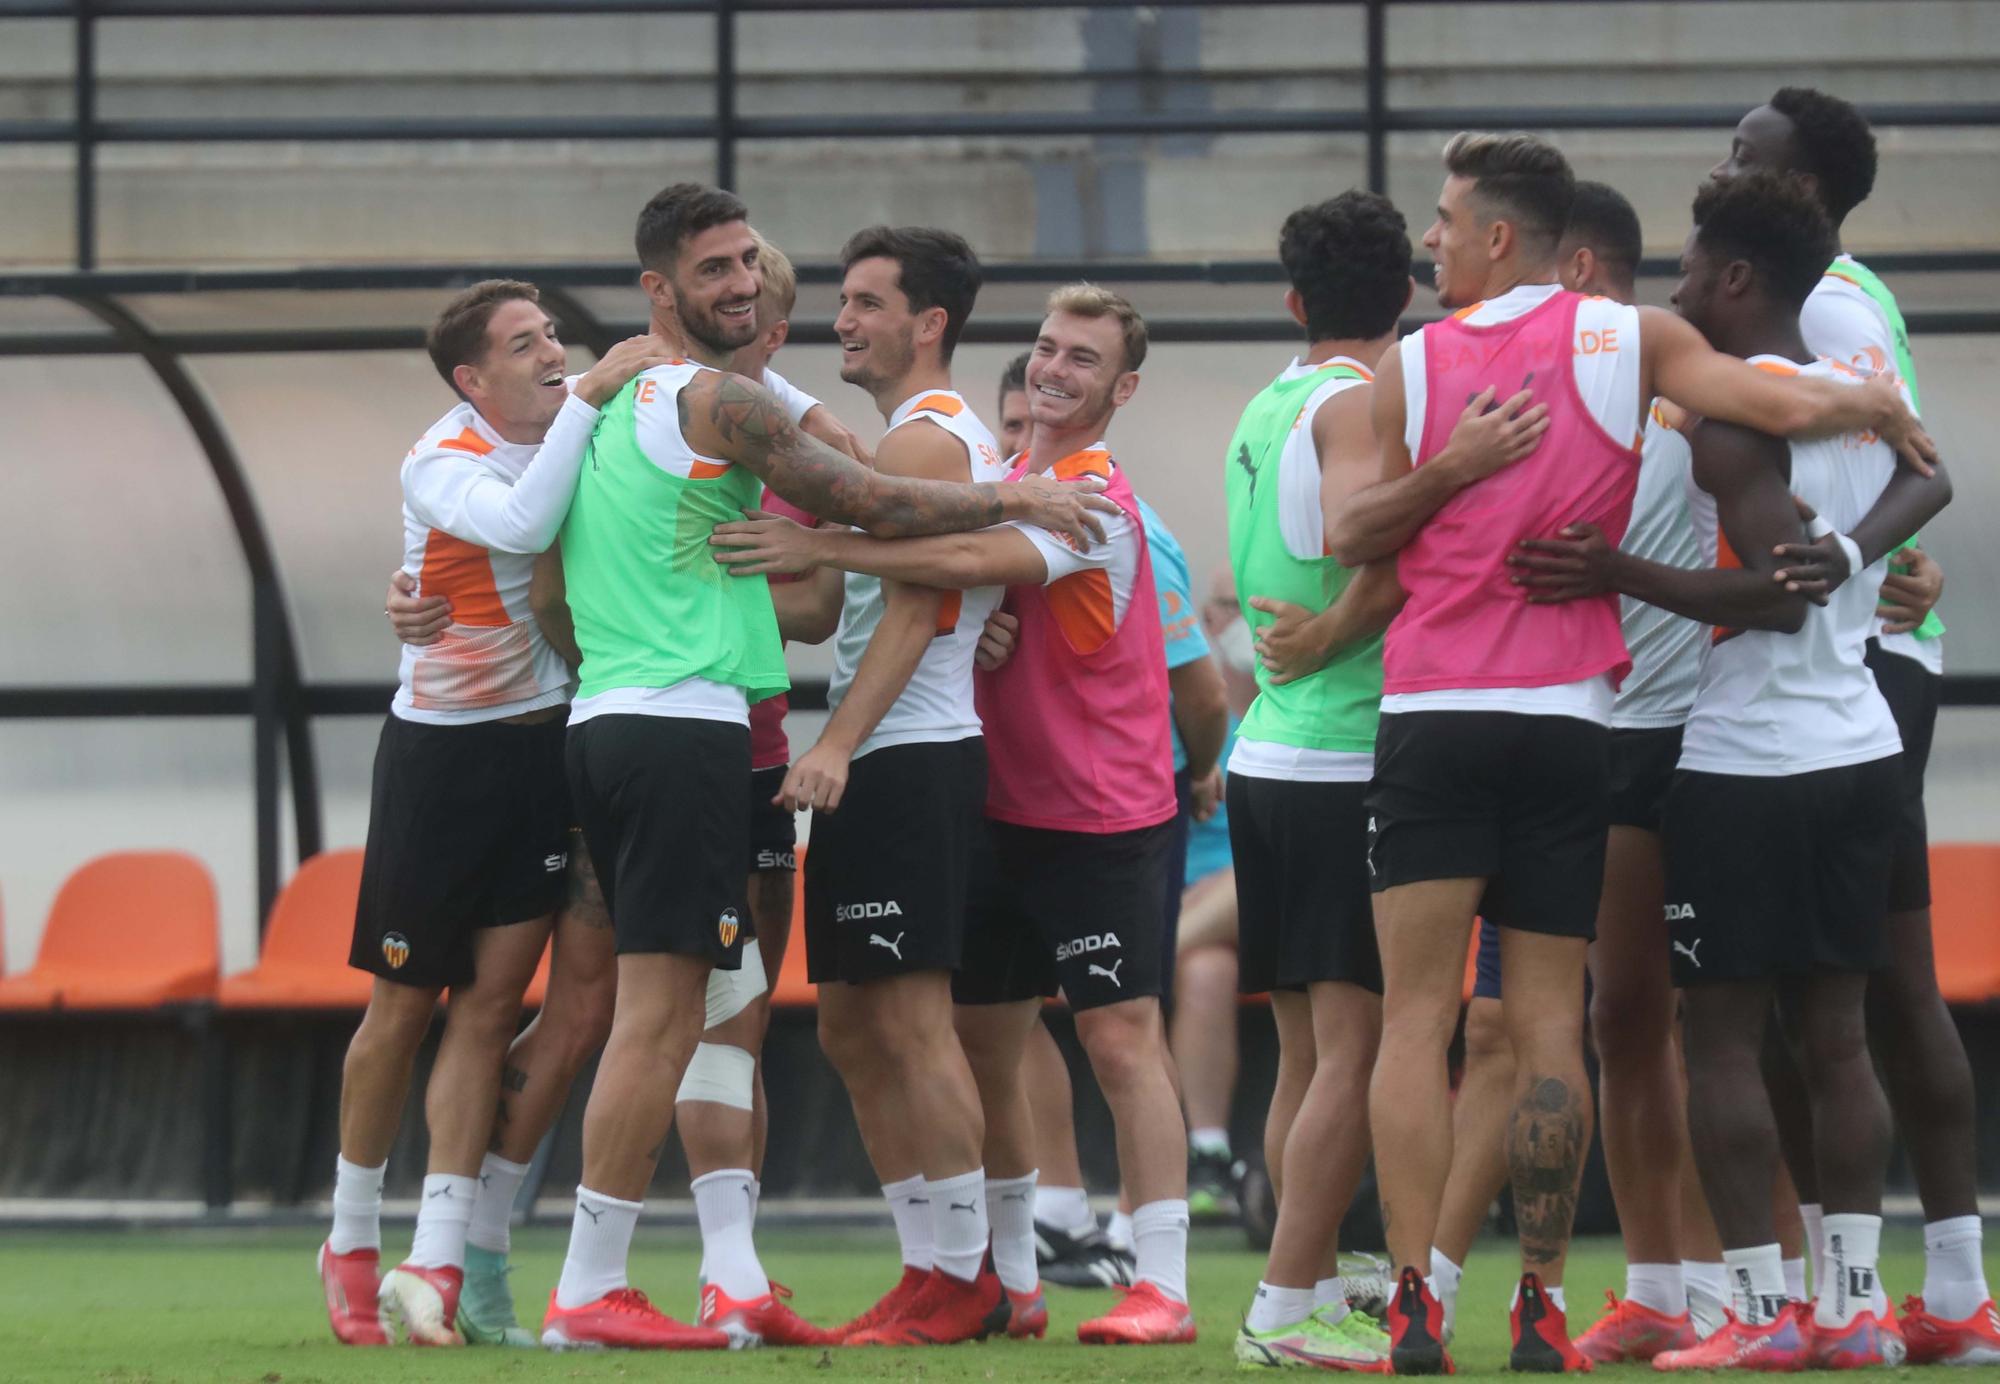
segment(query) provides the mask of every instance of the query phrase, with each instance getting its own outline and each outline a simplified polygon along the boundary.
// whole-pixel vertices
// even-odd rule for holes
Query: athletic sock
[[[1260,1333],[1295,1324],[1310,1316],[1315,1310],[1314,1289],[1283,1287],[1260,1281],[1248,1312],[1245,1325],[1252,1333]]]
[[[1704,1337],[1722,1325],[1722,1310],[1730,1303],[1730,1281],[1726,1266],[1722,1262],[1682,1260],[1681,1268],[1687,1295],[1686,1306],[1693,1320],[1698,1337]]]
[[[1775,1320],[1787,1300],[1782,1265],[1782,1251],[1777,1243],[1724,1252],[1724,1262],[1729,1281],[1729,1305],[1740,1320],[1749,1325],[1765,1325]]]
[[[1220,1127],[1202,1127],[1189,1130],[1188,1140],[1190,1151],[1198,1155],[1217,1156],[1226,1159],[1231,1158],[1231,1147],[1227,1129]]]
[[[1317,1280],[1313,1291],[1315,1312],[1322,1313],[1331,1321],[1336,1321],[1348,1311],[1345,1287],[1341,1278],[1336,1276]]]
[[[1184,1198],[1159,1200],[1137,1207],[1132,1215],[1132,1240],[1136,1262],[1133,1281],[1151,1282],[1168,1297],[1184,1305],[1188,1300],[1186,1259],[1189,1221],[1188,1204]]]
[[[627,1285],[627,1263],[630,1244],[642,1203],[607,1197],[579,1185],[571,1235],[556,1294],[557,1307],[569,1310],[593,1302]]]
[[[483,1159],[479,1177],[479,1188],[466,1238],[469,1244],[505,1256],[511,1249],[511,1217],[518,1192],[530,1166],[506,1160],[493,1153],[487,1153]]]
[[[1627,1264],[1625,1296],[1627,1300],[1666,1316],[1678,1317],[1687,1311],[1686,1288],[1680,1262],[1669,1263]]]
[[[1451,1260],[1434,1246],[1431,1251],[1430,1270],[1428,1281],[1432,1293],[1441,1306],[1444,1330],[1449,1333],[1453,1330],[1458,1295],[1463,1273],[1462,1267]]]
[[[1006,1289],[1018,1293],[1031,1292],[1039,1282],[1034,1230],[1037,1174],[1032,1171],[1023,1177],[985,1180],[985,1202],[990,1224],[991,1246],[996,1271]]]
[[[977,1280],[989,1239],[988,1210],[991,1198],[986,1189],[983,1167],[951,1177],[924,1181],[925,1191],[930,1204],[934,1248],[933,1267],[964,1283]],[[1029,1242],[1032,1263],[1032,1227]]]
[[[1132,1214],[1121,1210],[1113,1211],[1104,1229],[1106,1239],[1112,1248],[1128,1254],[1134,1251],[1134,1227]]]
[[[1567,1310],[1563,1287],[1559,1285],[1551,1285],[1543,1284],[1543,1291],[1548,1300],[1554,1303],[1558,1311],[1566,1313]],[[1509,1309],[1510,1314],[1519,1305],[1520,1295],[1519,1280],[1517,1280],[1510,1298]]]
[[[1807,1281],[1806,1262],[1805,1258],[1789,1258],[1783,1260],[1781,1265],[1788,1299],[1799,1301],[1809,1300]]]
[[[424,1180],[412,1248],[406,1262],[417,1266],[433,1268],[451,1267],[462,1269],[468,1230],[478,1192],[478,1182],[475,1177],[449,1174],[429,1174]]]
[[[1925,1250],[1925,1273],[1922,1293],[1927,1313],[1948,1320],[1961,1322],[1976,1313],[1991,1296],[1984,1273],[1982,1255],[1982,1222],[1976,1214],[1927,1223],[1924,1228]]]
[[[1099,1228],[1084,1188],[1038,1184],[1035,1191],[1033,1205],[1033,1219],[1071,1236],[1079,1236]]]
[[[890,1207],[900,1243],[902,1262],[907,1266],[926,1272],[933,1267],[934,1237],[931,1209],[923,1178],[917,1175],[882,1186],[882,1192]]]
[[[1799,1209],[1807,1239],[1806,1261],[1810,1267],[1813,1279],[1811,1287],[1816,1290],[1818,1286],[1818,1277],[1823,1263],[1824,1243],[1824,1216],[1823,1205],[1819,1203],[1801,1203]]]
[[[700,1274],[703,1282],[714,1285],[731,1298],[746,1300],[761,1298],[770,1292],[769,1280],[757,1256],[752,1235],[753,1202],[751,1191],[754,1180],[747,1169],[718,1170],[693,1180],[690,1185],[699,1223],[703,1250]]]
[[[1876,1215],[1837,1213],[1824,1216],[1825,1248],[1821,1262],[1815,1308],[1815,1323],[1820,1326],[1845,1327],[1863,1312],[1873,1312],[1882,1217]]]
[[[357,1249],[380,1248],[380,1220],[385,1163],[374,1167],[364,1167],[337,1156],[333,1205],[333,1222],[327,1243],[334,1254],[345,1254]]]
[[[753,1177],[750,1184],[750,1213],[753,1230],[758,1210],[761,1202],[761,1179]]]

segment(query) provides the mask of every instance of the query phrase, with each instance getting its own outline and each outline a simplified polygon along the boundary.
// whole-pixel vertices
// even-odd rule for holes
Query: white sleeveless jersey
[[[417,580],[420,595],[445,595],[452,603],[452,624],[430,646],[403,645],[393,712],[403,719],[432,724],[460,724],[494,720],[567,702],[574,684],[568,666],[542,636],[529,605],[529,588],[536,555],[546,547],[566,514],[582,449],[597,413],[572,396],[550,433],[549,447],[569,449],[568,467],[538,466],[532,483],[517,486],[542,447],[505,441],[467,402],[458,405],[426,431],[401,464],[405,546],[403,568]]]
[[[1863,660],[1887,563],[1880,561],[1846,580],[1824,607],[1810,606],[1800,632],[1714,630],[1684,734],[1680,768],[1710,773],[1778,777],[1873,761],[1900,752],[1897,724]],[[1892,450],[1870,432],[1791,443],[1791,489],[1839,531],[1851,530],[1880,496],[1896,468]],[[1714,498],[1690,483],[1689,512],[1704,560],[1713,566],[1740,566],[1720,529]],[[1751,363],[1778,373],[1851,380],[1856,377],[1823,360],[1802,368],[1774,357],[1754,357]]]
[[[855,754],[856,759],[878,748],[904,744],[950,742],[979,735],[981,727],[973,696],[974,655],[983,626],[1004,595],[1003,587],[944,592],[936,633],[903,691]],[[972,482],[1001,481],[1007,474],[994,437],[957,392],[929,390],[904,402],[889,417],[889,431],[919,419],[938,425],[964,445]],[[885,609],[880,578],[848,573],[840,623],[835,638],[835,666],[829,686],[829,705],[837,707],[845,696]]]
[[[1708,627],[1630,597],[1621,598],[1621,630],[1634,666],[1618,691],[1612,714],[1613,729],[1653,729],[1683,726],[1694,698]],[[1679,416],[1671,404],[1655,400],[1646,424],[1641,445],[1641,467],[1631,518],[1621,549],[1636,557],[1688,570],[1704,565],[1688,513],[1691,453],[1687,440],[1668,419]]]

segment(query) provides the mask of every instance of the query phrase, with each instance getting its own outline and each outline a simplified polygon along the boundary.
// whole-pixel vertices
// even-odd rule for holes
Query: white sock
[[[1463,1274],[1462,1268],[1433,1246],[1431,1254],[1429,1285],[1442,1310],[1444,1330],[1449,1334],[1454,1328],[1457,1299]]]
[[[1319,1279],[1314,1286],[1314,1311],[1323,1315],[1331,1322],[1336,1322],[1347,1313],[1348,1307],[1344,1285],[1339,1276]]]
[[[1038,1184],[1034,1193],[1033,1219],[1072,1236],[1080,1235],[1099,1228],[1096,1217],[1090,1206],[1085,1188]]]
[[[1806,1261],[1802,1258],[1789,1258],[1782,1261],[1781,1267],[1783,1272],[1787,1297],[1792,1300],[1802,1301],[1808,1299]]]
[[[1226,1158],[1232,1153],[1227,1128],[1208,1126],[1190,1129],[1188,1136],[1189,1150],[1204,1154],[1216,1154]]]
[[[642,1203],[625,1201],[599,1194],[579,1185],[572,1233],[557,1290],[556,1304],[565,1310],[585,1305],[628,1285],[627,1264],[630,1244]]]
[[[1812,1287],[1816,1290],[1818,1286],[1818,1277],[1823,1263],[1824,1241],[1823,1223],[1824,1219],[1823,1205],[1818,1203],[1801,1203],[1799,1209],[1807,1239],[1806,1256],[1812,1275]],[[1802,1291],[1799,1296],[1802,1300],[1805,1295]]]
[[[1625,1299],[1667,1316],[1678,1317],[1686,1311],[1686,1288],[1680,1262],[1671,1263],[1627,1264]]]
[[[1844,1328],[1864,1311],[1873,1312],[1882,1217],[1876,1215],[1837,1213],[1824,1216],[1825,1247],[1818,1277],[1815,1312],[1815,1324]]]
[[[1682,1260],[1681,1266],[1687,1297],[1687,1307],[1699,1339],[1703,1339],[1723,1325],[1722,1310],[1730,1301],[1729,1276],[1725,1265],[1718,1261]]]
[[[1118,1209],[1110,1217],[1105,1227],[1106,1240],[1112,1248],[1130,1254],[1134,1247],[1133,1224],[1133,1215]]]
[[[475,1177],[449,1174],[429,1174],[424,1181],[413,1243],[407,1262],[418,1266],[463,1268],[467,1233],[478,1192],[478,1182]]]
[[[761,1203],[761,1179],[753,1177],[750,1184],[750,1212],[753,1230],[757,1213]]]
[[[466,1237],[469,1244],[488,1251],[504,1255],[511,1249],[511,1217],[518,1192],[530,1165],[511,1162],[490,1152],[483,1158],[471,1222]]]
[[[963,1283],[977,1280],[990,1236],[988,1218],[990,1199],[983,1167],[945,1179],[925,1180],[925,1190],[930,1206],[933,1233],[933,1266]],[[1028,1215],[1030,1260],[1032,1264],[1032,1212]]]
[[[1282,1287],[1260,1281],[1247,1314],[1246,1325],[1250,1332],[1264,1332],[1301,1322],[1315,1311],[1315,1294],[1313,1289]]]
[[[371,1168],[355,1164],[337,1155],[335,1185],[333,1197],[333,1223],[328,1242],[333,1253],[342,1254],[365,1248],[380,1249],[380,1217],[385,1163]]]
[[[986,1178],[985,1199],[990,1225],[991,1247],[996,1271],[1005,1288],[1016,1293],[1031,1293],[1039,1282],[1034,1230],[1037,1174],[1032,1171],[1025,1176],[1008,1179]]]
[[[1925,1274],[1922,1294],[1927,1312],[1947,1320],[1963,1321],[1977,1312],[1990,1296],[1982,1261],[1982,1223],[1976,1214],[1927,1223],[1925,1227]]]
[[[693,1180],[690,1185],[698,1217],[703,1247],[701,1278],[732,1298],[750,1301],[770,1293],[769,1280],[758,1258],[752,1238],[754,1180],[747,1169],[718,1170]]]
[[[1136,1262],[1134,1280],[1151,1282],[1169,1298],[1184,1304],[1188,1301],[1186,1260],[1189,1220],[1188,1202],[1183,1198],[1155,1201],[1136,1208],[1132,1215],[1132,1240]]]
[[[1776,1243],[1750,1248],[1724,1251],[1724,1262],[1729,1281],[1729,1305],[1739,1318],[1748,1325],[1765,1325],[1775,1320],[1787,1300],[1782,1265],[1782,1251]]]
[[[922,1176],[917,1175],[882,1186],[882,1192],[889,1204],[900,1242],[902,1261],[906,1266],[926,1272],[933,1267],[934,1237],[931,1208]]]
[[[1566,1313],[1566,1302],[1562,1286],[1544,1284],[1542,1289],[1547,1299],[1555,1305],[1558,1311]],[[1510,1299],[1509,1310],[1510,1314],[1518,1306],[1520,1297],[1519,1281],[1517,1279]]]

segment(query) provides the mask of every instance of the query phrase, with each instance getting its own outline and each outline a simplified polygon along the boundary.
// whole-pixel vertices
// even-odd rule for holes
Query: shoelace
[[[632,1315],[656,1314],[645,1292],[637,1289],[628,1287],[619,1289],[608,1295],[605,1301],[609,1310]]]

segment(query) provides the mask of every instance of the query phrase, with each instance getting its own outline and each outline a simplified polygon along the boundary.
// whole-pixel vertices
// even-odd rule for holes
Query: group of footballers
[[[1223,767],[1224,691],[1213,661],[1173,649],[1191,596],[1159,597],[1165,540],[1105,438],[1140,383],[1147,327],[1128,300],[1089,283],[1057,289],[1020,375],[1002,380],[1003,447],[953,382],[952,357],[982,281],[972,246],[949,230],[871,227],[846,242],[837,322],[842,379],[865,390],[887,428],[871,455],[827,407],[772,373],[797,283],[732,193],[677,183],[642,209],[635,238],[650,327],[575,377],[532,285],[489,280],[454,297],[429,334],[432,360],[460,399],[403,461],[405,562],[387,602],[403,644],[400,688],[380,741],[352,962],[378,978],[345,1064],[332,1230],[319,1258],[332,1329],[343,1342],[653,1348],[932,1344],[1047,1331],[1036,1248],[1101,1253],[1066,1127],[1067,1079],[1039,1015],[1059,991],[1114,1118],[1128,1254],[1097,1265],[1122,1299],[1077,1332],[1084,1343],[1189,1342],[1187,1124],[1163,1015],[1188,824],[1228,807],[1242,992],[1270,994],[1281,1058],[1264,1141],[1278,1209],[1269,1260],[1234,1346],[1243,1367],[1447,1372],[1460,1269],[1480,1213],[1511,1182],[1524,1269],[1511,1307],[1513,1368],[1556,1372],[1633,1359],[1671,1370],[2000,1359],[1974,1194],[1970,1074],[1931,966],[1922,785],[1939,681],[1938,568],[1912,538],[1949,500],[1893,296],[1840,246],[1839,226],[1874,183],[1874,137],[1846,102],[1790,87],[1747,115],[1696,200],[1673,312],[1631,305],[1641,237],[1631,206],[1532,135],[1457,135],[1427,246],[1445,319],[1397,339],[1415,290],[1405,218],[1381,195],[1352,191],[1292,213],[1278,245],[1307,349],[1246,407],[1219,465],[1256,690]],[[859,1319],[828,1329],[799,1317],[759,1262],[753,1236],[768,1127],[758,1058],[791,918],[794,812],[813,812],[803,914],[822,1045],[845,1085],[900,1239],[902,1275]],[[578,1070],[597,1051],[569,1249],[538,1333],[519,1327],[505,1276],[514,1197]],[[1602,1067],[1601,1123],[1629,1261],[1625,1296],[1573,1342],[1562,1275],[1594,1105],[1583,1062],[1587,1028]],[[695,1323],[667,1318],[626,1277],[640,1203],[677,1120],[704,1248]],[[426,1099],[430,1158],[411,1252],[380,1274],[381,1180],[422,1038],[451,992]],[[1892,1107],[1910,1151],[1927,1222],[1925,1284],[1897,1316],[1875,1274]],[[1380,1324],[1351,1303],[1334,1240],[1373,1154],[1393,1271]],[[795,760],[784,737],[785,642],[834,640],[828,723]],[[1446,1067],[1475,922],[1481,971],[1455,1110]],[[553,932],[547,1001],[517,1035],[522,995]]]

